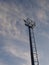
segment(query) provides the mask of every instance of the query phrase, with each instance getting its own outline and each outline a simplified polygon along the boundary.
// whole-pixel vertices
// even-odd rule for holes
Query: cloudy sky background
[[[24,24],[23,19],[26,19],[28,17],[32,19],[32,20],[36,22],[36,26],[34,30],[34,31],[36,42],[38,53],[39,61],[39,65],[49,65],[49,0],[0,0],[0,65],[31,65],[30,56],[29,40],[28,33],[28,29]]]

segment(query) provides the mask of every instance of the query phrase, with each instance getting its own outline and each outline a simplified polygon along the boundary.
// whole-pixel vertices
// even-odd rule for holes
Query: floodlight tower
[[[35,41],[34,32],[31,33],[31,29],[33,31],[34,26],[35,28],[35,21],[34,23],[31,19],[27,18],[28,19],[24,20],[25,24],[28,28],[29,32],[29,38],[30,44],[30,48],[31,60],[31,64],[34,65],[39,65],[37,53],[36,45]],[[33,34],[33,43],[32,40],[32,35],[30,34]],[[35,62],[36,62],[36,63],[35,64]]]

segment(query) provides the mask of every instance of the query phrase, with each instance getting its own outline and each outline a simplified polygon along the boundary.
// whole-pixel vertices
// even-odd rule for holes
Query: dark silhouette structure
[[[31,19],[27,18],[28,19],[24,20],[25,24],[28,28],[29,32],[29,38],[30,44],[30,48],[31,60],[31,64],[34,65],[39,65],[38,59],[36,46],[34,34],[33,29],[35,26],[35,21],[34,23]],[[33,34],[33,44],[32,41],[32,35],[31,34]],[[32,29],[32,33],[31,32]]]

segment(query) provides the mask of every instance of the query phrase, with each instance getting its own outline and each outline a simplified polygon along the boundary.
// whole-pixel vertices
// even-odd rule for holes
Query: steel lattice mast
[[[30,44],[30,48],[31,60],[31,64],[34,65],[39,65],[37,53],[36,45],[34,35],[34,33],[32,31],[33,36],[33,42],[34,44],[32,46],[32,39],[31,32],[31,28],[33,31],[33,29],[35,26],[35,21],[34,23],[31,19],[27,18],[28,19],[24,20],[25,24],[28,28],[29,32],[29,36]],[[36,62],[36,63],[35,64],[35,62]]]

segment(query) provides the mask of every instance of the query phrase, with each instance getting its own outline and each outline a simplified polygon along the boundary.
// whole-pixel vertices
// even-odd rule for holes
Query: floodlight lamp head
[[[28,17],[25,21],[24,19],[25,24],[28,24],[29,26],[30,22],[29,18]]]
[[[36,23],[31,20],[32,19],[26,18],[28,19],[24,20],[26,26],[29,26],[30,28],[34,28],[35,24]]]

